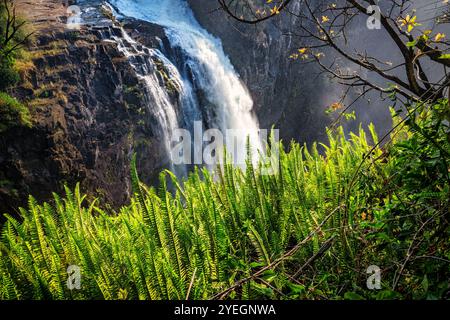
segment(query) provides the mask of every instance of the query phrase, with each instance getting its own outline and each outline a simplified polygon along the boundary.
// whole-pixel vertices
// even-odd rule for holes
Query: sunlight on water
[[[194,86],[202,89],[205,93],[210,105],[214,106],[216,115],[215,119],[206,119],[210,127],[216,127],[222,130],[231,129],[245,130],[245,134],[239,138],[245,140],[249,135],[252,148],[252,152],[256,155],[257,150],[263,150],[258,135],[258,122],[253,113],[253,101],[227,56],[225,54],[220,41],[208,33],[196,20],[186,1],[178,0],[151,1],[145,0],[112,0],[111,3],[118,8],[121,14],[155,23],[164,27],[172,46],[180,48],[193,75]]]

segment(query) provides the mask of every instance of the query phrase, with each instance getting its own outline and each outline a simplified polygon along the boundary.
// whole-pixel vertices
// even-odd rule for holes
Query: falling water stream
[[[103,38],[116,42],[118,45],[118,50],[123,53],[127,60],[133,68],[143,84],[143,88],[145,89],[144,96],[151,113],[156,120],[158,126],[157,130],[161,141],[167,154],[170,154],[171,144],[171,134],[180,126],[176,107],[170,97],[167,88],[164,84],[158,77],[159,72],[155,72],[156,67],[155,60],[164,66],[164,72],[168,73],[172,87],[174,85],[182,98],[181,103],[188,108],[194,108],[195,104],[188,99],[193,96],[190,86],[186,87],[177,69],[159,50],[148,48],[138,43],[129,36],[123,28],[120,28],[120,35],[111,34],[105,35],[103,30]],[[179,175],[186,175],[186,167],[183,167],[170,165],[170,169]],[[191,112],[196,112],[192,109]]]
[[[135,53],[140,51],[137,44],[124,32],[123,40],[116,39],[119,43],[122,51],[131,61],[138,74],[143,78],[153,105],[157,108],[156,113],[165,140],[166,148],[170,148],[170,135],[183,121],[189,128],[194,121],[202,120],[210,128],[218,128],[225,136],[225,130],[230,129],[239,130],[240,134],[235,138],[242,141],[237,141],[236,146],[245,146],[248,138],[254,155],[262,149],[260,139],[258,135],[259,126],[256,118],[253,113],[253,102],[248,92],[224,51],[220,40],[209,34],[196,20],[186,1],[182,0],[111,0],[110,2],[122,15],[150,22],[163,27],[172,47],[182,52],[185,68],[189,70],[189,76],[184,72],[180,71],[158,50],[144,48],[150,56],[156,56],[168,69],[177,86],[180,90],[180,97],[182,120],[173,106],[167,94],[154,74],[148,71],[150,65],[145,61],[140,61],[142,55]],[[208,105],[200,105],[195,95],[193,88],[201,90]],[[241,148],[235,152],[246,154],[245,148]]]

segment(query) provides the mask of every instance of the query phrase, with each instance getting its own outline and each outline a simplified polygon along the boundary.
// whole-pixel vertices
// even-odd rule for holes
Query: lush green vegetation
[[[0,92],[0,133],[6,131],[10,128],[18,125],[31,127],[31,119],[29,109],[21,103],[14,98],[5,93]]]
[[[25,29],[25,22],[16,15],[13,4],[1,1],[0,6],[0,133],[5,131],[14,126],[31,126],[30,117],[28,108],[6,93],[7,89],[17,84],[20,80],[19,72],[16,67],[17,60],[21,58],[23,53],[22,48],[25,43],[29,40],[31,34]]]
[[[0,90],[4,90],[13,85],[17,83],[20,79],[18,72],[14,69],[14,63],[11,61],[6,61],[2,63],[0,63]]]
[[[14,63],[19,53],[19,47],[15,48],[24,38],[23,32],[19,29],[13,35],[13,25],[17,27],[17,23],[12,24],[11,11],[8,12],[9,6],[8,9],[3,1],[0,4],[0,77],[0,91],[2,91],[18,82],[20,78],[14,67]]]
[[[279,174],[271,176],[259,174],[261,168],[249,163],[245,172],[227,165],[213,176],[206,170],[194,172],[182,187],[170,172],[161,174],[161,186],[157,191],[140,183],[134,165],[131,173],[135,194],[130,205],[116,213],[108,212],[99,207],[96,201],[88,202],[77,187],[74,192],[67,189],[64,199],[55,194],[53,203],[38,204],[30,197],[28,209],[21,209],[20,221],[8,215],[0,243],[0,299],[185,299],[228,298],[333,299],[448,298],[450,273],[449,185],[449,152],[448,101],[443,101],[433,106],[413,108],[406,121],[397,120],[389,142],[380,148],[373,126],[369,128],[370,136],[363,130],[346,138],[342,128],[329,132],[329,144],[307,148],[293,143],[289,152],[282,150]],[[68,265],[78,265],[81,269],[81,289],[70,291],[66,285]],[[366,268],[377,264],[381,269],[381,290],[368,290]],[[172,184],[176,191],[170,192],[167,184]]]

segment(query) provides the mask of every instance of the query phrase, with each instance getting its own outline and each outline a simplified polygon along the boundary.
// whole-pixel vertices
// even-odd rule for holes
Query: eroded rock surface
[[[10,212],[20,206],[26,205],[27,198],[30,193],[39,200],[48,200],[53,192],[61,192],[65,183],[71,188],[79,181],[83,191],[96,196],[115,207],[125,204],[130,198],[129,166],[132,153],[137,152],[141,177],[150,184],[165,165],[159,140],[154,131],[154,122],[144,101],[142,85],[124,55],[119,50],[116,42],[105,39],[105,34],[111,33],[120,35],[120,29],[111,23],[85,25],[79,30],[69,30],[64,27],[65,16],[54,17],[46,24],[42,23],[42,10],[37,13],[29,7],[22,12],[30,15],[30,19],[37,31],[36,40],[30,49],[30,59],[21,72],[22,84],[14,89],[14,95],[30,108],[33,120],[32,128],[14,128],[0,135],[0,212]],[[125,28],[133,35],[138,35],[137,29],[145,29],[147,45],[158,44],[165,32],[157,26],[131,20],[125,23]],[[60,9],[53,1],[47,1],[47,8],[57,14],[65,15],[64,8]],[[43,1],[34,4],[43,8]]]

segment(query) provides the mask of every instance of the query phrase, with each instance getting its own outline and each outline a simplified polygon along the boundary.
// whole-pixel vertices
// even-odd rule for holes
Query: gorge
[[[0,170],[3,184],[0,190],[2,210],[8,210],[31,193],[44,200],[66,183],[82,182],[83,187],[96,193],[104,200],[117,205],[125,204],[130,195],[128,169],[132,152],[138,154],[139,169],[145,181],[152,183],[162,168],[169,168],[181,176],[186,176],[188,168],[184,165],[173,166],[170,159],[172,133],[178,128],[193,130],[195,121],[200,121],[206,129],[241,129],[237,144],[244,146],[248,134],[254,154],[263,149],[258,134],[258,121],[253,110],[253,101],[247,89],[224,52],[220,40],[213,37],[197,23],[186,1],[166,1],[162,3],[131,1],[77,1],[80,12],[81,30],[72,30],[64,24],[65,16],[56,17],[57,27],[46,33],[48,26],[38,26],[37,43],[32,51],[34,66],[24,71],[22,84],[16,90],[16,95],[33,106],[34,127],[30,129],[18,128],[9,132],[4,138]],[[25,136],[29,139],[29,131],[33,131],[32,148],[23,149]],[[33,4],[26,4],[27,12],[33,22]],[[73,87],[77,83],[81,84],[80,90]],[[105,146],[105,135],[109,136]]]
[[[449,0],[364,1],[360,0],[145,0],[0,0],[0,300],[173,300],[169,316],[260,315],[284,315],[286,300],[450,300],[450,44],[448,40],[450,9]],[[323,304],[311,304],[314,313],[321,312]],[[219,300],[202,308],[202,300]]]
[[[67,29],[68,10],[59,0],[44,0],[37,2],[18,0],[19,7],[36,30],[36,43],[30,47],[31,53],[21,72],[23,80],[13,91],[15,96],[30,106],[34,123],[33,128],[14,128],[0,137],[0,210],[6,211],[24,204],[28,195],[33,194],[39,199],[45,200],[66,183],[70,185],[80,181],[85,189],[117,207],[127,202],[130,196],[129,163],[132,153],[138,153],[138,169],[145,183],[155,184],[160,170],[168,167],[182,176],[190,169],[183,166],[172,167],[168,154],[171,147],[170,132],[179,127],[193,130],[193,121],[201,121],[205,129],[220,128],[244,129],[252,138],[255,153],[262,148],[256,133],[259,127],[270,130],[273,126],[280,130],[280,138],[288,143],[292,140],[309,143],[326,140],[325,127],[332,121],[325,113],[325,108],[338,100],[342,90],[319,72],[315,65],[294,63],[287,57],[296,47],[294,38],[286,32],[297,23],[295,17],[284,15],[274,22],[251,28],[245,28],[228,20],[225,15],[217,12],[216,1],[167,1],[113,0],[109,2],[94,0],[77,0],[83,22],[81,30]],[[375,103],[373,107],[364,101],[358,119],[365,124],[373,122],[385,132],[390,125],[388,109]],[[357,130],[359,121],[355,122],[350,129]]]

